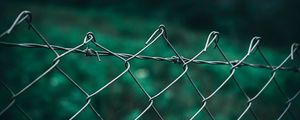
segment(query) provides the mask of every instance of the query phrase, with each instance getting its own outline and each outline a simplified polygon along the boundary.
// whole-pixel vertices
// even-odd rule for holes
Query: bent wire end
[[[149,45],[147,44],[151,43],[157,39],[160,35],[158,35],[153,41],[152,39],[154,36],[155,35],[160,31],[162,32],[159,34],[163,34],[164,32],[163,28],[162,30],[161,27],[162,26],[164,25],[160,25],[158,29],[155,30],[145,43],[145,45]],[[151,40],[152,40],[152,41],[151,42]]]
[[[87,44],[91,39],[93,42],[96,42],[96,40],[93,33],[92,32],[88,32],[85,37],[84,40],[83,44]]]
[[[204,49],[205,51],[214,41],[215,43],[216,44],[217,44],[219,40],[218,36],[219,38],[219,32],[215,31],[212,31],[207,38],[206,43]]]
[[[250,43],[247,54],[249,54],[253,52],[255,48],[258,48],[259,43],[261,39],[261,37],[256,36],[254,37],[253,37]]]
[[[160,26],[159,24],[159,29],[163,32],[163,36],[166,40],[168,38],[165,25],[161,24]]]
[[[26,19],[29,24],[32,20],[32,15],[30,11],[25,10],[21,12],[17,17],[13,23],[10,27],[10,28],[0,35],[0,39],[1,38],[5,35],[10,34],[10,33],[14,28],[14,27],[22,22]]]
[[[24,19],[28,20],[26,21],[30,23],[32,22],[32,15],[30,11],[26,10],[22,11],[19,15],[23,16],[23,17],[18,23],[18,24],[24,20],[22,19]],[[28,16],[28,17],[27,18],[27,16]]]

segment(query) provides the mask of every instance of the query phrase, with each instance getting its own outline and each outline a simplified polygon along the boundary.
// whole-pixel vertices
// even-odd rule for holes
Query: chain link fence
[[[196,93],[195,96],[201,97],[202,101],[199,101],[201,104],[196,112],[189,114],[189,119],[195,119],[200,113],[204,113],[213,120],[216,119],[208,106],[213,103],[211,101],[217,93],[222,92],[222,88],[230,81],[233,81],[246,100],[244,108],[236,118],[237,119],[243,119],[245,114],[249,114],[256,120],[261,119],[254,110],[253,103],[256,102],[258,97],[262,96],[262,93],[269,87],[271,83],[275,83],[276,87],[279,91],[286,101],[285,107],[280,114],[274,114],[278,120],[287,115],[294,119],[300,119],[296,114],[299,114],[291,110],[300,92],[300,90],[296,91],[294,95],[290,96],[289,97],[276,78],[276,74],[281,71],[293,72],[293,74],[299,74],[300,70],[299,66],[293,67],[287,67],[283,66],[289,61],[293,61],[300,54],[296,51],[299,49],[299,44],[295,43],[291,45],[290,51],[280,64],[276,65],[271,64],[260,48],[260,37],[253,37],[250,43],[246,54],[240,60],[230,60],[223,51],[221,45],[218,44],[219,38],[219,33],[215,31],[211,32],[208,36],[205,45],[203,49],[191,58],[184,57],[176,50],[168,39],[166,27],[164,25],[160,25],[153,33],[146,42],[144,47],[139,50],[135,54],[119,53],[114,52],[103,46],[98,42],[92,32],[88,32],[84,38],[83,43],[75,47],[71,48],[50,44],[47,40],[32,23],[32,14],[28,11],[23,11],[18,16],[10,28],[0,35],[0,40],[1,38],[0,47],[15,47],[28,48],[49,49],[56,57],[51,59],[53,64],[50,67],[19,91],[15,91],[1,79],[0,82],[3,87],[11,94],[10,103],[0,110],[0,118],[4,117],[7,112],[14,107],[28,119],[32,119],[30,115],[17,103],[19,97],[27,91],[33,86],[38,86],[38,82],[51,71],[57,71],[76,87],[81,93],[85,95],[86,103],[72,115],[69,119],[74,119],[86,109],[92,110],[99,119],[106,119],[95,107],[92,103],[96,95],[100,94],[104,90],[118,82],[120,78],[125,74],[129,74],[134,82],[139,86],[139,90],[143,92],[144,97],[148,99],[148,103],[134,119],[139,119],[146,113],[152,110],[160,120],[165,118],[155,104],[158,97],[164,94],[182,78],[185,77]],[[114,57],[122,61],[124,65],[124,70],[99,89],[91,93],[89,93],[59,66],[62,58],[69,54],[83,54],[87,56],[96,57],[98,61],[101,61],[101,57],[108,56]],[[133,59],[148,60],[152,60],[156,62],[166,62],[180,65],[182,68],[182,72],[166,86],[154,95],[149,93],[140,82],[131,68],[131,62]],[[190,67],[198,64],[204,64],[213,66],[223,65],[230,66],[229,73],[226,79],[224,79],[222,83],[208,95],[204,95],[195,82],[189,73]],[[235,77],[237,70],[242,67],[249,67],[257,69],[265,69],[269,71],[270,75],[267,81],[258,90],[258,92],[253,95],[249,95],[244,88],[240,84],[238,78]],[[3,39],[13,31],[16,26],[25,22],[28,24],[30,30],[34,31],[45,44],[31,43],[24,43],[2,42]],[[159,38],[163,38],[164,42],[168,45],[169,49],[174,53],[174,57],[162,57],[142,55],[142,52],[155,43]],[[223,60],[217,61],[210,61],[198,59],[198,57],[209,51],[210,47],[214,47],[223,58]],[[264,61],[267,65],[249,63],[244,61],[250,56],[257,53]],[[92,45],[96,46],[99,50],[95,50],[91,48],[82,49],[83,46],[88,46]],[[65,51],[61,54],[57,51]],[[220,73],[224,75],[228,73]]]

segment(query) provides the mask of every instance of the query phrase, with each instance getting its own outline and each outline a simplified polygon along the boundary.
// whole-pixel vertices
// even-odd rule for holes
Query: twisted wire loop
[[[8,29],[0,35],[0,40],[1,40],[6,36],[10,34],[15,27],[25,21],[34,32],[45,44],[31,43],[26,43],[0,42],[0,46],[5,47],[15,47],[48,49],[56,56],[52,60],[52,65],[50,66],[41,74],[19,91],[15,92],[2,80],[0,80],[0,84],[12,95],[10,102],[0,113],[0,119],[10,108],[15,107],[28,119],[32,119],[28,113],[21,107],[17,103],[17,98],[33,86],[47,74],[55,69],[61,74],[86,97],[86,102],[80,109],[69,118],[71,120],[76,118],[84,110],[89,106],[89,107],[98,118],[98,119],[105,120],[102,116],[94,107],[91,102],[95,96],[101,93],[105,89],[111,86],[121,78],[124,74],[129,73],[129,74],[139,88],[148,99],[149,104],[135,117],[136,120],[141,118],[145,113],[152,108],[159,119],[163,120],[164,118],[155,106],[155,99],[163,94],[182,78],[186,77],[193,88],[202,99],[201,105],[195,113],[190,115],[190,120],[194,119],[204,110],[211,120],[215,120],[215,118],[208,106],[208,101],[214,97],[228,82],[228,81],[232,79],[247,100],[247,106],[237,118],[239,120],[249,111],[255,119],[259,119],[252,107],[253,103],[267,88],[272,81],[273,81],[280,92],[286,99],[286,106],[282,113],[278,115],[278,119],[282,119],[288,112],[295,119],[297,119],[294,114],[290,109],[293,104],[300,93],[300,89],[292,96],[287,96],[287,95],[276,79],[276,73],[279,71],[289,71],[299,73],[300,69],[299,67],[285,67],[284,64],[290,60],[294,60],[299,46],[297,43],[292,44],[289,55],[278,65],[271,65],[261,50],[259,45],[261,38],[256,36],[251,39],[247,53],[239,60],[229,60],[218,43],[219,39],[219,33],[213,30],[208,36],[203,49],[201,50],[191,58],[185,58],[178,52],[169,40],[167,34],[167,30],[164,25],[160,25],[151,35],[147,40],[144,47],[137,51],[133,54],[113,52],[107,48],[101,45],[92,32],[88,32],[85,36],[82,43],[74,47],[70,48],[50,44],[48,41],[32,23],[32,16],[30,11],[22,11],[17,17],[9,29]],[[85,54],[86,56],[97,57],[98,61],[101,61],[101,57],[108,56],[112,56],[120,60],[124,63],[124,70],[103,86],[91,93],[86,92],[78,83],[61,68],[59,67],[61,59],[70,54]],[[141,84],[137,78],[131,70],[131,66],[130,62],[134,59],[149,60],[160,62],[167,62],[177,64],[182,67],[182,72],[171,82],[154,95],[150,95],[147,91]],[[221,65],[227,65],[231,67],[229,70],[229,74],[225,80],[211,93],[207,97],[202,93],[189,75],[189,66],[196,64]],[[260,91],[253,96],[249,96],[239,82],[235,77],[236,72],[238,67],[250,67],[258,69],[266,69],[270,71],[271,75],[267,82],[258,90]],[[141,53],[145,51],[155,43],[161,37],[167,44],[171,52],[173,52],[174,56],[168,58],[156,56],[149,56],[141,55]],[[211,61],[196,59],[200,56],[206,53],[213,43],[214,47],[224,59],[223,61]],[[249,63],[244,62],[250,55],[257,53],[257,51],[267,65]],[[90,49],[88,44],[93,44],[98,50]],[[63,51],[63,53],[59,55],[58,51]],[[87,46],[84,50],[81,48]]]

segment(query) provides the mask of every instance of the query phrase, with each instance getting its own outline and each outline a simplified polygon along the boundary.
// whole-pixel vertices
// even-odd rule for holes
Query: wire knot
[[[87,47],[87,48],[82,51],[84,52],[86,56],[92,56],[96,55],[96,51],[94,49],[90,48]]]
[[[100,55],[99,56],[98,52],[91,48],[88,47],[82,51],[85,53],[85,56],[92,56],[96,55],[99,62],[100,60],[101,62]]]
[[[175,56],[172,56],[170,60],[172,61],[170,62],[177,63],[182,63],[182,62],[179,57]]]

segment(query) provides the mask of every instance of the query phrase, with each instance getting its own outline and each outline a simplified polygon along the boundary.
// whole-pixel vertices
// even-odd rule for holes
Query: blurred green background
[[[125,1],[120,0],[98,1],[72,0],[62,1],[57,0],[39,1],[34,0],[22,1],[6,1],[0,0],[0,32],[7,30],[21,11],[28,10],[33,14],[33,23],[47,39],[52,44],[68,47],[74,47],[82,43],[85,35],[90,31],[94,33],[98,43],[115,52],[134,54],[143,47],[146,40],[157,29],[160,24],[164,24],[167,28],[169,39],[182,56],[191,58],[204,48],[205,41],[209,33],[214,30],[220,32],[220,46],[230,60],[240,60],[247,52],[248,46],[252,37],[257,36],[262,36],[260,45],[268,60],[274,65],[278,65],[290,54],[290,45],[294,42],[299,42],[300,2],[295,0],[237,0],[165,1],[156,0],[148,1],[129,0]],[[80,109],[86,102],[85,96],[62,75],[57,70],[53,70],[32,87],[17,98],[17,103],[34,119],[68,119]],[[0,46],[0,79],[16,92],[20,90],[45,71],[51,65],[55,56],[49,49],[8,47]],[[134,119],[149,104],[148,100],[127,72],[117,82],[93,97],[92,102],[98,112],[106,119],[112,120],[116,119],[127,120]],[[93,93],[119,74],[125,69],[123,62],[114,57],[101,57],[102,61],[98,62],[96,57],[87,57],[82,54],[70,54],[62,58],[59,66],[85,90],[89,93]],[[201,98],[192,87],[187,78],[183,77],[169,89],[155,100],[154,104],[163,117],[168,120],[181,120],[190,118],[201,106]],[[131,69],[142,85],[150,95],[154,95],[170,83],[183,71],[181,65],[166,62],[132,59],[131,64]],[[247,106],[247,100],[231,79],[208,103],[208,107],[217,120],[229,120],[236,119]],[[213,92],[225,79],[229,75],[230,66],[220,65],[190,64],[188,72],[202,93],[207,96]],[[254,103],[253,108],[258,117],[265,120],[277,119],[286,107],[286,99],[272,82]],[[254,96],[267,81],[270,77],[271,70],[245,67],[241,67],[236,72],[235,76],[249,96]],[[32,30],[27,30],[27,25],[23,23],[14,29],[12,33],[1,39],[1,41],[21,43],[43,43]],[[276,78],[285,92],[291,97],[299,90],[300,78],[299,72],[291,72],[281,71],[276,74]],[[165,57],[176,56],[161,38],[141,54],[145,55]],[[206,60],[224,60],[217,49],[209,48],[207,52],[202,55],[197,59]],[[6,105],[10,102],[11,96],[4,87],[0,85],[0,110],[4,109]],[[24,119],[23,115],[14,107],[8,111],[0,119]],[[76,119],[97,119],[96,115],[88,108],[76,117]],[[257,53],[250,56],[244,61],[257,64],[265,64],[262,58]],[[291,107],[291,111],[300,119],[300,103],[298,97]],[[141,119],[150,120],[159,119],[151,108]],[[290,61],[283,66],[299,66],[299,56],[294,61]],[[195,119],[209,119],[206,112],[202,111]],[[243,119],[254,119],[248,111]],[[291,115],[287,113],[283,119],[292,119]],[[100,50],[90,45],[95,49]]]

